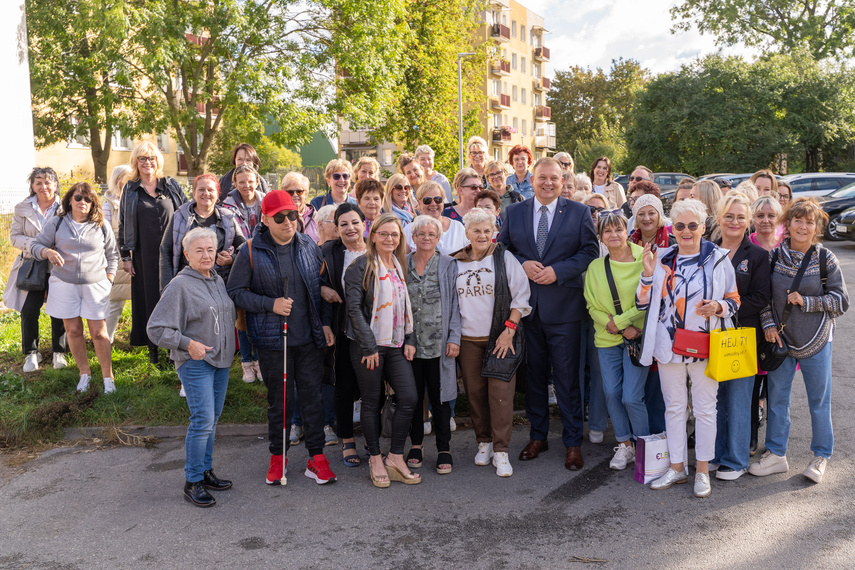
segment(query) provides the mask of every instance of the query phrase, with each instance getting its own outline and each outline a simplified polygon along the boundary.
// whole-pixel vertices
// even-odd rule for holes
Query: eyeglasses
[[[419,239],[429,238],[429,239],[433,240],[438,238],[437,234],[432,232],[430,233],[419,232],[415,237]]]
[[[568,169],[572,167],[572,163],[559,161],[562,167],[567,168],[569,168]]]
[[[442,204],[443,202],[443,198],[439,196],[434,196],[436,197],[424,197],[421,202],[425,205],[430,205],[431,203],[432,202],[436,204]]]
[[[335,224],[335,222],[331,220],[324,220],[320,222],[319,221],[319,225],[328,224]]]
[[[156,164],[157,162],[157,158],[153,156],[139,156],[138,159],[137,159],[139,163],[147,163]]]
[[[77,202],[85,201],[88,204],[92,204],[92,199],[88,197],[86,197],[80,194],[77,194],[72,198]]]
[[[389,239],[397,240],[400,238],[400,234],[396,232],[395,233],[385,232],[377,232],[377,237],[378,235],[381,240],[385,241]]]
[[[469,154],[474,157],[483,157],[485,154],[485,152],[481,151],[470,151],[470,153]]]
[[[296,194],[302,194],[306,193],[306,190],[302,189],[287,189],[289,190],[285,190],[288,194],[292,196]]]
[[[597,213],[603,212],[605,209],[606,208],[602,207],[589,206],[590,211],[592,214]]]
[[[629,179],[629,181],[639,182],[644,180],[648,180],[646,178],[639,176],[634,177],[630,176]]]
[[[344,180],[346,181],[350,179],[350,174],[348,173],[333,173],[332,176],[333,180]]]
[[[697,231],[700,226],[697,222],[690,222],[689,224],[685,224],[681,222],[677,223],[673,224],[674,229],[679,232],[683,231],[687,228],[692,232]]]
[[[278,225],[283,223],[286,218],[291,222],[297,221],[299,215],[296,210],[291,210],[286,212],[280,212],[272,216],[273,221]]]
[[[484,185],[464,185],[466,186],[462,186],[462,188],[467,188],[473,191],[479,191],[484,189]]]
[[[500,171],[497,171],[486,175],[488,178],[499,177],[504,175],[504,173]]]
[[[406,190],[408,193],[412,188],[412,186],[408,184],[409,185],[405,185],[397,184],[392,187],[392,189],[397,191]]]

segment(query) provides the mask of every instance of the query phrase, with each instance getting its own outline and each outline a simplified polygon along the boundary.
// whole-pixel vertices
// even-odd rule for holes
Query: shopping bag
[[[635,480],[646,485],[665,474],[671,464],[667,443],[666,434],[664,433],[638,437],[636,443],[636,455],[634,475]]]
[[[710,353],[705,372],[707,376],[720,382],[755,375],[757,370],[756,330],[752,327],[738,327],[722,330],[713,330],[710,334]]]

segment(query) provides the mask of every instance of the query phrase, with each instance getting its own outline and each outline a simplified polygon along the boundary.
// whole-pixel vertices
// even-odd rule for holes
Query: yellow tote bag
[[[728,329],[714,330],[710,333],[710,353],[705,372],[707,376],[719,382],[755,375],[757,370],[756,331],[754,327],[737,327]]]

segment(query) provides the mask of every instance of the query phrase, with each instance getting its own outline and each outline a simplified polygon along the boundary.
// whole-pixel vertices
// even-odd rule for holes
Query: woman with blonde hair
[[[119,234],[119,206],[126,177],[130,174],[131,168],[127,165],[117,165],[113,170],[108,181],[107,190],[104,194],[103,211],[104,222],[110,225],[115,235]],[[120,265],[115,276],[110,296],[110,304],[109,313],[106,320],[108,337],[111,343],[114,341],[115,331],[126,301],[131,300],[131,275]]]
[[[383,198],[383,211],[387,213],[392,213],[398,217],[404,226],[412,222],[416,211],[416,203],[413,197],[413,187],[409,179],[403,174],[395,173],[387,180],[385,194]],[[418,166],[418,163],[414,162],[408,163]]]
[[[353,168],[355,174],[356,182],[366,179],[380,180],[380,175],[381,169],[379,163],[375,158],[368,156],[362,156],[356,163]]]
[[[754,184],[757,190],[759,196],[773,196],[777,198],[777,194],[778,184],[775,176],[769,169],[764,169],[756,172],[749,178],[750,182]]]
[[[427,181],[418,188],[417,197],[418,213],[438,220],[442,230],[437,248],[443,254],[450,255],[468,244],[462,224],[454,224],[450,218],[442,215],[444,195],[444,190],[439,182]],[[411,225],[407,225],[404,229],[404,234],[408,247],[411,252],[416,250],[416,245],[413,239]]]
[[[482,175],[472,168],[464,168],[457,172],[452,183],[457,197],[457,202],[453,205],[448,207],[443,210],[442,215],[458,222],[463,223],[463,218],[471,209],[475,207],[475,199],[479,192],[485,188]]]
[[[496,192],[500,198],[500,211],[505,212],[507,207],[511,204],[521,202],[525,199],[521,193],[513,189],[506,181],[507,179],[505,165],[502,161],[489,161],[486,166],[485,170],[485,174],[488,184],[488,188]]]
[[[709,239],[716,227],[715,216],[718,204],[722,197],[721,189],[713,180],[703,180],[695,183],[690,191],[689,198],[697,200],[704,204],[707,210],[707,216],[704,222],[706,230],[703,235],[704,239]]]
[[[473,136],[468,139],[466,147],[468,156],[470,163],[468,168],[474,170],[478,176],[482,178],[482,182],[485,186],[487,182],[484,176],[487,159],[487,152],[488,146],[486,142],[483,138],[477,136]]]

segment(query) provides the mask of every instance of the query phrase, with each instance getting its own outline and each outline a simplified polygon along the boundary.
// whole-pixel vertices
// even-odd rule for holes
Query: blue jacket
[[[279,265],[276,247],[267,227],[260,225],[251,242],[252,252],[252,263],[251,268],[248,250],[249,242],[239,250],[230,274],[227,289],[236,306],[246,311],[247,333],[254,347],[263,350],[283,350],[282,332],[284,317],[272,312],[275,300],[282,297],[284,279]],[[311,303],[309,310],[312,335],[315,345],[320,348],[325,347],[326,343],[322,327],[331,325],[331,317],[329,305],[322,303],[320,294],[322,257],[320,248],[308,237],[300,233],[295,233],[292,243],[296,249],[296,263],[301,277],[306,285]]]
[[[310,205],[317,211],[321,209],[324,205],[335,205],[332,195],[331,191],[328,191],[325,195],[317,196],[310,201]],[[347,202],[356,205],[357,201],[347,193],[345,202]]]

